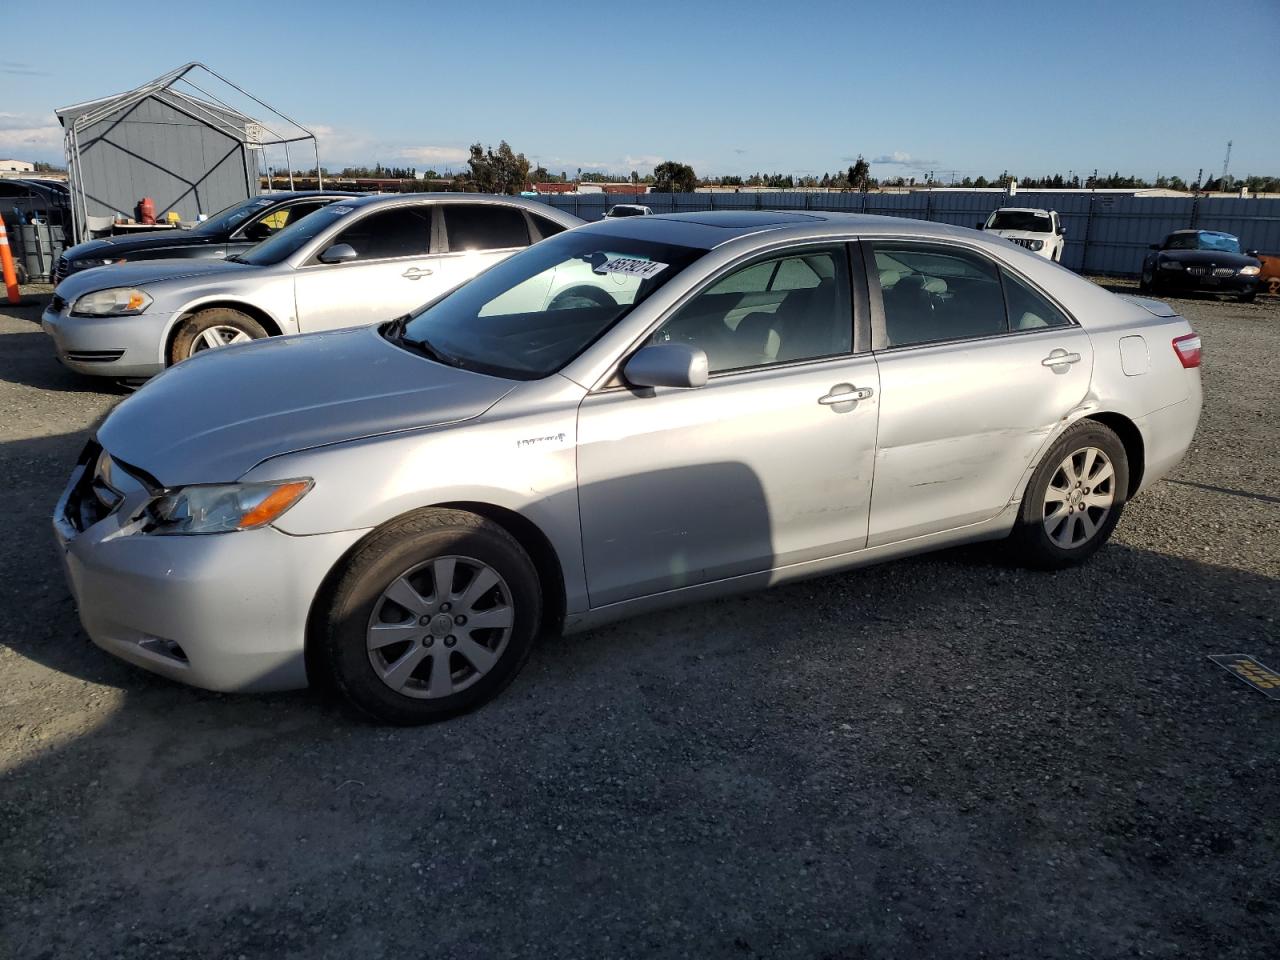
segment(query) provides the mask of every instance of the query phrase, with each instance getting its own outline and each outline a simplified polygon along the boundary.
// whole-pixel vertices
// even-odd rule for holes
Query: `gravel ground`
[[[1280,398],[1280,305],[1176,300],[1205,337],[1206,412],[1186,464],[1128,508],[1111,545],[1082,570],[1040,575],[1003,567],[989,549],[959,550],[645,618],[540,646],[520,679],[492,706],[441,726],[401,731],[369,727],[314,693],[234,698],[183,688],[121,664],[92,646],[80,630],[54,555],[46,520],[88,428],[121,394],[61,371],[35,321],[43,296],[32,307],[0,309],[0,464],[5,480],[0,618],[0,952],[16,957],[736,957],[1274,957],[1280,920],[1280,707],[1206,660],[1207,654],[1249,652],[1280,668]]]

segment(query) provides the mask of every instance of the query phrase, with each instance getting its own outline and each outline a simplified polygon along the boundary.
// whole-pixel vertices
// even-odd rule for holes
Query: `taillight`
[[[1200,335],[1195,332],[1172,339],[1172,345],[1184,368],[1198,368],[1201,364],[1202,345]]]

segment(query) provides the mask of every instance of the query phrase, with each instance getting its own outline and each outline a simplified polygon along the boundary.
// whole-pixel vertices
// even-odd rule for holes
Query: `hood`
[[[57,294],[69,302],[86,293],[116,287],[140,286],[165,280],[177,280],[209,275],[234,273],[262,269],[256,266],[217,259],[156,259],[93,268],[72,274],[60,283],[56,289]]]
[[[222,238],[203,235],[195,230],[179,229],[166,229],[156,231],[91,240],[67,249],[64,253],[69,261],[85,259],[104,259],[114,257],[127,257],[130,253],[158,249],[206,245],[225,242]]]
[[[989,229],[984,232],[1007,238],[1038,239],[1044,241],[1047,245],[1056,235],[1052,232],[1047,232],[1005,229]]]
[[[165,486],[234,481],[265,459],[327,444],[470,419],[482,413],[515,386],[511,381],[442,365],[386,341],[375,327],[364,327],[333,332],[269,339],[204,353],[171,368],[118,405],[97,431],[98,441],[116,458],[151,475]]]
[[[1260,261],[1253,257],[1242,254],[1221,251],[1199,250],[1174,250],[1162,249],[1157,252],[1157,257],[1164,259],[1175,260],[1184,264],[1207,265],[1213,265],[1238,268],[1251,265],[1260,265]]]

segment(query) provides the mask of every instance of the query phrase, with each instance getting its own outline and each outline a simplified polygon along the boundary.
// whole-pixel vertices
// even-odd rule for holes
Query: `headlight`
[[[70,266],[76,270],[86,269],[103,265],[110,265],[127,262],[122,258],[114,259],[80,259],[71,261]]]
[[[252,529],[271,523],[298,502],[314,486],[310,477],[289,481],[216,485],[192,485],[169,492],[153,501],[147,511],[153,525],[147,532],[154,534],[207,534]]]
[[[1183,268],[1183,264],[1179,261],[1173,260],[1163,260],[1159,262],[1159,267],[1162,269],[1169,269],[1174,270]]]
[[[71,314],[86,316],[123,316],[140,314],[153,302],[151,296],[138,288],[112,288],[87,294],[74,301]]]
[[[1037,251],[1041,250],[1044,246],[1044,241],[1036,239],[1038,240],[1032,240],[1030,244],[1030,249]]]
[[[1260,267],[1250,265],[1244,267],[1239,270],[1239,274],[1243,276],[1255,276],[1260,274]]]

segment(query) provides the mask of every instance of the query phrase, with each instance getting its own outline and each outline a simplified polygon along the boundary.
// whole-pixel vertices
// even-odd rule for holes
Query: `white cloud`
[[[0,112],[0,154],[18,159],[46,159],[52,157],[62,157],[63,129],[56,121],[37,115]]]
[[[458,164],[466,162],[470,155],[469,149],[455,147],[426,145],[400,148],[391,155],[397,159],[410,160],[431,165],[448,164]]]
[[[868,162],[872,164],[893,165],[915,168],[936,165],[937,161],[913,157],[910,153],[903,151],[894,151],[891,153],[872,158]],[[850,161],[856,158],[843,158]]]

